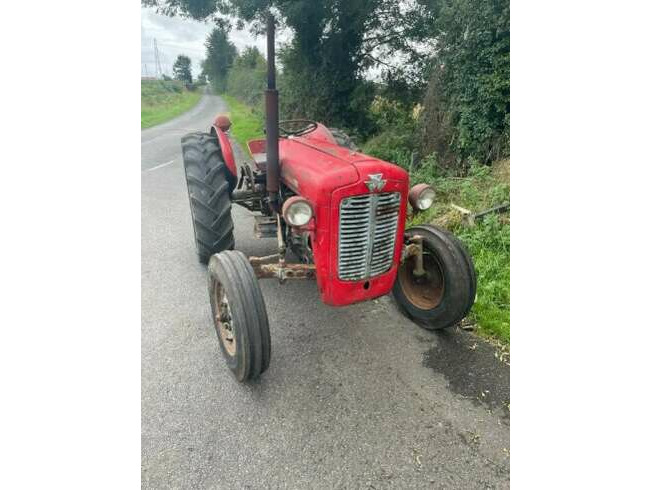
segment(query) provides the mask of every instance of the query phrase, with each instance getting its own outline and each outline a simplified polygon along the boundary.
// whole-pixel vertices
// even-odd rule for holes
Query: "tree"
[[[219,93],[225,92],[228,73],[232,65],[237,52],[236,47],[228,40],[228,28],[217,25],[209,35],[205,43],[206,49],[206,58],[203,65],[203,68],[215,91]]]
[[[431,72],[427,94],[424,100],[423,127],[423,150],[434,150],[439,153],[446,151],[444,142],[456,159],[462,161],[471,157],[483,162],[489,162],[509,154],[510,91],[509,87],[510,45],[509,0],[420,0],[432,20],[426,35],[436,38],[436,50],[430,60]]]
[[[278,15],[280,25],[286,25],[294,31],[293,41],[280,53],[283,67],[282,108],[289,113],[283,116],[299,116],[317,119],[346,128],[353,128],[362,133],[369,132],[368,108],[373,96],[373,85],[364,80],[363,72],[373,61],[367,55],[365,35],[380,27],[376,16],[379,10],[394,11],[400,0],[281,0],[275,1],[265,0],[143,0],[144,4],[157,7],[159,12],[169,15],[183,15],[202,20],[219,20],[220,24],[215,31],[226,32],[227,16],[236,17],[242,21],[251,22],[257,32],[264,30],[264,19],[272,4],[273,11]]]
[[[236,57],[228,74],[227,85],[229,93],[251,106],[257,107],[263,111],[262,107],[264,94],[264,90],[266,86],[266,61],[260,52],[256,47],[246,47],[241,54]]]
[[[186,56],[181,54],[177,58],[173,65],[174,79],[182,81],[188,84],[192,84],[191,59]]]
[[[211,19],[226,33],[235,18],[239,29],[247,21],[255,32],[263,33],[266,14],[271,11],[276,15],[280,29],[287,27],[293,31],[293,39],[278,52],[282,71],[278,78],[282,116],[311,118],[351,130],[361,136],[369,136],[383,128],[369,109],[378,96],[400,103],[396,107],[405,114],[419,114],[422,151],[436,152],[451,162],[462,163],[471,158],[487,162],[509,153],[509,0],[140,0],[167,15],[181,15],[203,20]],[[381,84],[368,81],[368,71],[372,68],[381,70]]]

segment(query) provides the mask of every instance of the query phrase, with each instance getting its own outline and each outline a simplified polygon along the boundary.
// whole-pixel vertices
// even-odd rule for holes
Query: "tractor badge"
[[[382,179],[383,174],[380,173],[376,174],[369,174],[368,176],[370,180],[366,181],[365,183],[368,188],[370,192],[377,192],[382,190],[386,183],[386,181]]]

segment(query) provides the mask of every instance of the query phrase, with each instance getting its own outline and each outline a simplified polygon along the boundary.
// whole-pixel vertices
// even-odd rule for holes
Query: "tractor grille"
[[[369,194],[350,197],[342,200],[340,206],[339,240],[338,247],[338,273],[341,280],[359,280],[383,274],[390,269],[393,259],[400,205],[400,193],[384,193],[382,194]]]

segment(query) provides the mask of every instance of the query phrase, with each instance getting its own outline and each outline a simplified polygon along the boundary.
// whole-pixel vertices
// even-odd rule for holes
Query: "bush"
[[[509,80],[510,76],[509,41],[509,0],[452,0],[443,4],[436,16],[436,24],[440,33],[437,38],[437,51],[433,65],[433,72],[425,102],[425,113],[422,146],[441,154],[449,148],[460,161],[473,157],[483,162],[492,162],[509,154],[509,121],[510,101]]]
[[[363,146],[364,153],[401,166],[405,169],[409,168],[411,157],[416,148],[417,142],[415,135],[416,122],[413,111],[409,110],[406,106],[398,102],[378,95],[373,101],[370,107],[370,117],[374,125],[381,131],[366,142]]]
[[[367,141],[363,146],[363,153],[370,155],[388,162],[394,163],[408,170],[414,147],[412,134],[397,130],[393,131],[389,130],[381,133]]]
[[[235,58],[232,68],[228,71],[227,88],[227,92],[249,106],[263,111],[264,97],[264,91],[266,87],[266,61],[256,47],[248,47],[240,55]]]

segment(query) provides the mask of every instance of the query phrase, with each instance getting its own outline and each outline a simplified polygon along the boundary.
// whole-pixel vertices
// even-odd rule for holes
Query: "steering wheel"
[[[303,119],[298,119],[294,120],[289,120],[279,121],[279,131],[281,136],[299,136],[307,134],[313,132],[317,128],[317,124],[315,121]]]

